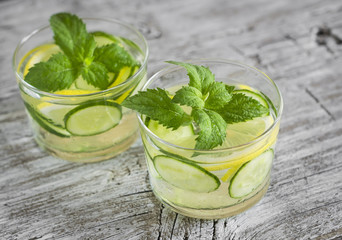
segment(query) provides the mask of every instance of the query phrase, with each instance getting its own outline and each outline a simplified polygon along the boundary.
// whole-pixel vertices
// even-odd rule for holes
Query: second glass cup
[[[214,73],[216,80],[235,87],[235,92],[247,94],[256,99],[269,108],[270,114],[250,121],[227,125],[227,138],[222,146],[211,150],[199,150],[194,148],[196,133],[192,139],[191,132],[187,132],[168,135],[162,134],[168,140],[159,137],[149,119],[139,114],[138,116],[147,162],[151,185],[155,195],[162,203],[179,213],[191,217],[209,219],[225,218],[242,212],[254,205],[263,197],[268,188],[278,132],[283,105],[281,94],[274,82],[259,70],[240,63],[226,60],[199,60],[188,63],[206,66]],[[160,71],[150,78],[142,90],[158,88],[165,88],[171,96],[189,81],[186,71],[181,67],[169,67]],[[181,147],[179,141],[183,141]]]
[[[15,50],[13,61],[13,66],[22,97],[32,126],[35,139],[40,146],[54,156],[71,161],[82,162],[94,162],[110,158],[125,150],[134,142],[138,135],[138,124],[134,112],[121,106],[120,103],[128,96],[139,90],[146,81],[146,73],[148,54],[148,47],[145,39],[134,27],[113,19],[83,18],[89,33],[93,33],[98,44],[104,45],[113,43],[121,45],[140,65],[134,68],[124,67],[117,75],[114,83],[104,90],[87,90],[88,86],[82,82],[77,82],[73,88],[54,92],[47,92],[39,90],[26,82],[25,77],[29,68],[40,60],[44,62],[45,55],[51,55],[56,48],[53,42],[53,32],[49,26],[38,29],[23,39]]]

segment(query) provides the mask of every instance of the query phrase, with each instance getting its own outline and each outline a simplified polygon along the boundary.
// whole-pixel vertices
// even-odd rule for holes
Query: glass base
[[[87,152],[88,151],[80,152],[72,152],[64,151],[46,146],[45,144],[41,142],[38,138],[35,138],[36,141],[41,148],[46,151],[51,155],[57,158],[73,162],[84,163],[90,163],[97,162],[110,159],[123,152],[127,150],[136,140],[140,132],[136,131],[136,132],[128,137],[122,141],[110,147],[103,149],[95,151]]]
[[[247,210],[259,202],[266,193],[268,189],[270,180],[269,182],[268,180],[264,187],[256,194],[250,198],[244,201],[234,205],[229,206],[216,209],[197,209],[180,206],[174,204],[161,197],[154,191],[155,196],[162,202],[164,206],[168,207],[175,212],[185,216],[194,218],[203,219],[220,219],[230,217],[238,214],[243,212]]]

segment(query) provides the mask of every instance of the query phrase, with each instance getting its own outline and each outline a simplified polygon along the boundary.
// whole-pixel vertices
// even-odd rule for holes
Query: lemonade
[[[94,41],[91,52],[84,59],[83,65],[74,63],[78,52],[84,53],[88,49],[76,51],[68,55],[67,50],[53,34],[48,26],[35,31],[21,42],[17,48],[14,57],[14,67],[22,97],[28,113],[33,130],[35,139],[39,145],[53,155],[63,159],[80,162],[92,162],[110,158],[127,149],[135,140],[137,136],[138,125],[134,112],[121,106],[121,102],[127,97],[139,90],[146,81],[146,65],[148,54],[146,42],[142,35],[130,26],[114,20],[104,19],[83,19],[91,37]],[[52,66],[51,59],[59,57],[64,54],[70,58],[76,57],[71,62],[80,69],[77,75],[67,67],[68,71],[54,70],[63,67],[68,63],[61,62]],[[56,77],[48,72],[36,73],[41,69],[35,70],[37,66],[43,68],[47,68],[59,73]],[[119,56],[105,58],[107,49],[111,50],[110,54]],[[55,85],[54,78],[59,80],[64,78],[68,79]],[[31,80],[32,75],[38,75],[38,78]],[[71,84],[70,76],[75,78]],[[121,56],[125,58],[116,59]],[[100,79],[104,76],[105,80]]]
[[[226,84],[227,88],[231,88],[231,101],[235,100],[234,96],[244,95],[244,99],[250,100],[254,104],[268,110],[257,117],[244,121],[226,124],[225,129],[226,137],[222,143],[218,144],[213,148],[203,149],[198,149],[198,138],[203,136],[200,132],[206,125],[194,121],[189,125],[185,120],[182,125],[176,129],[166,126],[144,114],[138,115],[152,189],[159,200],[167,206],[177,212],[187,216],[206,219],[214,219],[228,217],[239,213],[249,208],[258,202],[265,194],[269,184],[277,137],[279,129],[279,121],[282,109],[282,101],[280,93],[272,81],[267,76],[255,69],[241,64],[225,60],[204,60],[197,63],[208,67],[215,75],[216,80]],[[179,92],[184,89],[188,81],[186,73],[183,68],[167,68],[157,73],[148,81],[142,90],[158,88],[165,89],[170,99],[174,100]],[[192,113],[202,107],[210,109],[209,104],[194,104],[196,97],[182,95],[192,108],[181,104],[180,106],[187,115],[196,116]],[[207,102],[210,97],[210,93],[201,97]],[[213,134],[208,141],[216,141]],[[218,124],[212,124],[212,128],[216,128]],[[191,78],[193,68],[188,74]],[[210,108],[215,109],[215,105]],[[219,104],[218,99],[215,103]],[[216,90],[211,93],[220,91]]]
[[[146,157],[150,171],[150,179],[152,187],[157,197],[163,202],[182,214],[196,217],[211,218],[227,217],[243,210],[256,203],[266,193],[269,182],[272,163],[274,156],[274,151],[279,125],[273,128],[267,137],[261,141],[244,147],[243,145],[255,139],[271,127],[275,119],[274,114],[245,122],[227,125],[227,139],[222,145],[209,152],[203,152],[196,155],[194,150],[178,149],[155,139],[147,134],[142,137],[146,153]],[[194,149],[195,144],[195,130],[183,128],[173,132],[155,122],[151,123],[144,123],[153,134],[161,139],[184,148]],[[233,206],[228,213],[222,209]],[[234,149],[235,146],[241,146],[239,150]],[[193,186],[188,185],[193,181]]]

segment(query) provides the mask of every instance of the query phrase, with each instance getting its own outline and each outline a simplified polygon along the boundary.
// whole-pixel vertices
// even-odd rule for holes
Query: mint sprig
[[[125,107],[130,108],[157,121],[164,126],[175,129],[183,125],[192,124],[198,126],[198,128],[195,148],[205,150],[212,149],[222,144],[226,137],[226,132],[227,124],[242,122],[268,114],[269,109],[264,106],[254,99],[241,93],[234,93],[235,87],[216,81],[213,73],[206,67],[181,62],[169,61],[169,63],[181,66],[187,70],[189,78],[189,84],[179,89],[172,98],[165,89],[148,89],[145,91],[141,91],[125,100],[122,104]],[[192,108],[191,115],[186,114],[179,105],[184,105]]]
[[[201,92],[202,91],[200,91],[194,87],[188,86],[182,86],[182,88],[176,92],[176,93],[172,100],[174,103],[178,103],[181,105],[185,105],[189,106],[193,108],[198,108],[202,109],[204,107],[205,103],[204,99],[203,101],[203,96]]]
[[[181,66],[185,68],[187,70],[189,78],[189,86],[193,87],[199,90],[203,95],[207,95],[210,86],[215,80],[215,78],[211,71],[208,68],[191,64],[181,62],[171,61],[166,61],[169,63]]]
[[[87,32],[85,23],[75,15],[68,13],[58,13],[50,17],[50,25],[53,32],[55,42],[63,52],[52,55],[48,61],[39,63],[30,68],[28,73],[25,77],[25,81],[37,88],[41,90],[50,92],[70,88],[72,84],[80,75],[89,84],[101,90],[106,89],[111,83],[108,74],[111,71],[116,77],[124,66],[134,67],[139,65],[131,55],[122,47],[115,43],[99,47],[96,46],[96,42],[93,35]]]
[[[226,137],[226,129],[227,125],[225,121],[219,114],[214,111],[206,109],[193,109],[191,114],[196,124],[199,126],[200,130],[198,134],[199,135],[196,139],[196,143],[195,148],[198,149],[211,149],[223,143]]]
[[[158,88],[156,89],[148,89],[144,92],[142,91],[137,94],[125,99],[125,101],[121,104],[124,106],[135,110],[145,115],[158,122],[166,127],[171,128],[175,130],[184,124],[191,124],[191,117],[187,114],[184,111],[179,105],[173,102],[165,90]]]

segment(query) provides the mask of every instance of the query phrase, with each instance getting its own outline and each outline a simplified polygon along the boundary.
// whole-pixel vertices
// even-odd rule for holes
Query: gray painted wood
[[[150,0],[112,1],[108,0],[86,1],[27,0],[23,1],[0,1],[0,179],[0,239],[225,239],[342,239],[342,17],[342,0],[274,1],[270,0],[254,1],[208,1],[190,0],[164,1]],[[11,67],[11,56],[18,41],[33,29],[46,24],[50,15],[61,11],[67,11],[86,16],[97,16],[118,18],[135,25],[143,32],[150,46],[149,75],[155,72],[163,61],[171,59],[180,60],[208,57],[228,58],[242,61],[260,68],[269,74],[282,89],[285,105],[271,184],[268,193],[262,201],[246,212],[234,217],[218,220],[200,220],[184,217],[165,208],[154,197],[149,184],[142,144],[139,140],[126,152],[111,160],[93,164],[75,164],[53,158],[40,150],[33,140]]]

